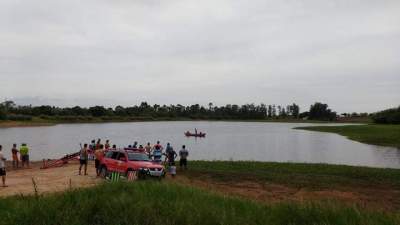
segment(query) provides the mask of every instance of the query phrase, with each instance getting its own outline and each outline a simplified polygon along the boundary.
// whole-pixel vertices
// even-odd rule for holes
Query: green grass
[[[293,163],[259,162],[252,162],[244,161],[240,162],[220,161],[189,161],[190,170],[183,174],[189,178],[196,177],[205,177],[225,182],[236,182],[246,180],[268,183],[277,183],[289,186],[301,188],[319,189],[324,188],[345,188],[351,186],[364,187],[373,185],[377,186],[382,185],[400,189],[400,169],[386,169],[378,168],[358,167],[339,165],[317,164]]]
[[[400,217],[398,213],[377,212],[361,210],[355,207],[347,206],[332,202],[320,203],[296,203],[262,204],[243,199],[226,197],[194,188],[173,184],[158,182],[137,182],[130,183],[106,184],[91,188],[71,191],[45,196],[18,196],[0,199],[0,224],[5,225],[11,224],[26,225],[48,225],[52,224],[63,225],[97,224],[108,225],[148,224],[183,225],[197,224],[202,225],[227,224],[232,225],[239,224],[304,225],[317,224],[354,225],[400,224]]]
[[[304,127],[299,127],[294,129],[299,129],[313,131],[325,132],[336,133],[347,137],[352,140],[358,141],[364,143],[377,145],[384,146],[388,146],[400,148],[400,125],[374,125],[358,125],[354,126],[350,125],[346,126],[326,126]]]

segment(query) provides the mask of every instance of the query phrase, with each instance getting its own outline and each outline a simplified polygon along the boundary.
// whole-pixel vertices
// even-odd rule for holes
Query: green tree
[[[398,107],[385,110],[379,112],[374,114],[372,117],[372,118],[375,123],[386,124],[400,124],[400,106]]]
[[[106,115],[107,111],[103,106],[93,106],[95,107],[90,107],[89,110],[90,114],[95,117],[99,117],[104,116]]]
[[[310,120],[329,120],[331,121],[336,119],[336,112],[332,112],[332,110],[328,108],[328,106],[329,105],[317,102],[315,104],[310,106],[309,117]]]

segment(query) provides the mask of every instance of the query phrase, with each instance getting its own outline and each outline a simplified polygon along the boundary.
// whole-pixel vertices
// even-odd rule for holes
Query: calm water
[[[246,160],[292,162],[304,162],[359,165],[377,167],[383,167],[400,168],[400,149],[374,146],[351,141],[341,136],[334,134],[305,131],[291,129],[298,126],[311,126],[315,124],[267,123],[245,122],[141,122],[137,123],[77,124],[66,124],[48,127],[14,128],[6,128],[0,129],[0,143],[7,158],[10,158],[10,150],[12,143],[27,142],[31,149],[31,159],[38,160],[45,158],[55,158],[63,156],[64,154],[78,151],[80,143],[86,143],[93,139],[99,138],[103,140],[109,139],[120,148],[136,141],[143,144],[149,142],[153,143],[159,139],[163,145],[170,141],[177,151],[183,144],[187,146],[190,152],[190,159],[217,160]],[[192,130],[196,127],[200,131],[208,133],[206,139],[186,138],[183,133],[187,130]]]

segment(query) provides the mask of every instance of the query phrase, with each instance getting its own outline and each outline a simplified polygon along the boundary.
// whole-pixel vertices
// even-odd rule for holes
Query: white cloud
[[[294,101],[305,107],[316,101],[325,101],[338,111],[373,111],[400,104],[400,43],[400,2],[393,0],[380,1],[372,0],[340,0],[322,1],[312,0],[268,1],[220,0],[214,1],[174,0],[170,1],[142,0],[91,1],[65,0],[53,1],[3,0],[0,4],[0,97],[41,104],[47,101],[52,104],[64,105],[79,104],[89,105],[96,104],[135,104],[143,100],[160,104],[181,103],[185,104],[214,102],[218,104],[256,102],[288,104]]]

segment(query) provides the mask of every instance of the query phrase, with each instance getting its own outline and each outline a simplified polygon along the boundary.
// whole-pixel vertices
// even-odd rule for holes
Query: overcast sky
[[[400,0],[272,0],[129,0],[0,0],[0,98],[14,100],[20,104],[49,104],[61,106],[87,106],[99,104],[109,106],[139,104],[142,100],[154,104],[207,104],[211,102],[217,105],[232,103],[240,104],[249,103],[283,104],[298,103],[303,111],[316,101],[322,101],[338,112],[369,112],[400,105]]]

